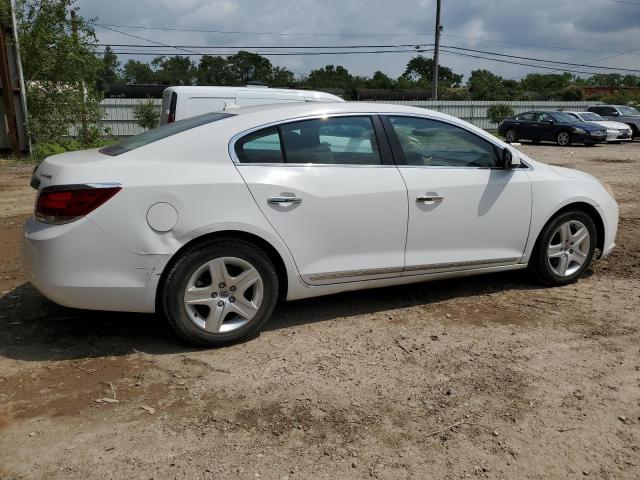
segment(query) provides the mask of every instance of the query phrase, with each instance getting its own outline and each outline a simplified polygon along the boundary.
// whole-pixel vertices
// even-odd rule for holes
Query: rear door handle
[[[443,196],[435,195],[426,195],[424,196],[420,196],[416,198],[416,202],[429,203],[441,202],[444,198]]]
[[[280,196],[276,197],[270,197],[267,199],[267,203],[273,205],[290,203],[294,204],[298,204],[302,202],[302,199],[298,197],[291,197]]]

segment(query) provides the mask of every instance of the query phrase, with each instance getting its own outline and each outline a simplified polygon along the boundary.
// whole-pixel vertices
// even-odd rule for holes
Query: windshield
[[[99,152],[106,155],[115,156],[122,154],[187,130],[224,119],[234,115],[227,113],[209,113],[202,115],[192,117],[161,126],[132,137],[127,138],[115,144],[101,148]]]
[[[623,107],[618,107],[618,109],[622,115],[633,116],[640,116],[640,112],[634,108],[633,107],[621,106]]]
[[[577,120],[573,116],[567,113],[561,112],[554,112],[550,115],[554,118],[555,121],[560,122],[574,122]]]
[[[579,117],[584,121],[601,121],[605,120],[599,115],[591,112],[583,112],[579,114]]]

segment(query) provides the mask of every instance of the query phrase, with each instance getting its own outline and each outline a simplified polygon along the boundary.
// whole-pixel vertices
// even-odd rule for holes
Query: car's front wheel
[[[278,295],[278,278],[274,267],[268,256],[252,244],[241,240],[222,240],[203,244],[184,253],[171,267],[162,285],[159,300],[162,311],[170,324],[181,337],[191,343],[206,346],[219,346],[243,340],[255,334],[270,317],[276,304]]]
[[[559,132],[556,139],[558,145],[561,146],[567,146],[571,145],[571,134],[567,132]]]
[[[596,229],[592,218],[584,212],[576,210],[563,213],[550,221],[543,229],[534,248],[529,264],[529,268],[542,283],[549,285],[565,285],[574,281],[589,267],[594,255],[596,243]]]

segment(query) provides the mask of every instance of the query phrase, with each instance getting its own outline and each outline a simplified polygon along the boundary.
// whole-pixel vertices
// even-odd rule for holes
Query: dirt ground
[[[587,276],[569,287],[545,289],[532,284],[524,273],[503,274],[359,292],[280,305],[265,332],[244,344],[213,350],[195,350],[178,343],[170,330],[154,316],[76,311],[54,305],[26,283],[18,261],[21,226],[32,209],[34,195],[28,184],[31,168],[0,165],[0,479],[175,479],[250,478],[276,479],[411,478],[599,478],[640,478],[640,143],[588,148],[523,145],[522,150],[540,160],[589,172],[612,185],[622,209],[618,245],[611,257],[597,262]]]

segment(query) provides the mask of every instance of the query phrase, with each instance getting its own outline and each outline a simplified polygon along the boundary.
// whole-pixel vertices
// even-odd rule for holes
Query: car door
[[[517,123],[515,124],[518,131],[519,138],[528,139],[535,138],[535,132],[533,127],[534,123],[535,115],[533,112],[527,112],[517,116],[516,119]]]
[[[555,140],[554,127],[554,121],[552,117],[547,113],[543,112],[539,112],[536,116],[534,124],[536,129],[537,139],[542,140]]]
[[[475,132],[443,121],[420,117],[390,116],[384,118],[384,125],[389,134],[394,156],[399,163],[398,167],[407,185],[409,201],[409,219],[405,259],[405,275],[508,265],[518,263],[523,254],[529,230],[532,197],[527,168],[505,169],[498,168],[499,148]]]
[[[404,266],[404,251],[407,223],[407,191],[402,177],[394,164],[378,116],[348,115],[307,119],[263,128],[242,136],[236,140],[232,150],[238,168],[260,209],[290,250],[303,280],[310,284],[328,284],[400,275]]]

